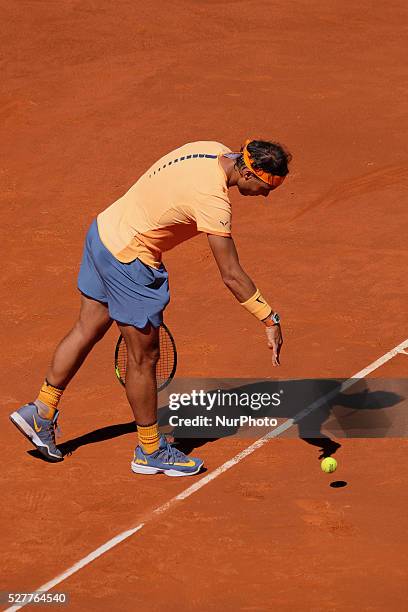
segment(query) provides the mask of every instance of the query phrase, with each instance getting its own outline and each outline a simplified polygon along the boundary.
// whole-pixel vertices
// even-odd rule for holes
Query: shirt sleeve
[[[194,210],[197,227],[197,231],[217,235],[228,237],[231,236],[231,206],[229,201],[220,197],[213,197],[212,198],[200,200],[195,203]]]

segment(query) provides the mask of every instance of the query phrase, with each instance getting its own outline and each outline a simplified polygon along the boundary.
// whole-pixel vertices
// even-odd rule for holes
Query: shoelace
[[[61,435],[61,430],[56,421],[55,422],[51,420],[49,424],[47,426],[47,431],[51,436],[54,443],[55,445],[56,433],[58,437]]]
[[[62,430],[62,429],[58,423],[59,422],[55,422],[54,426],[55,434],[56,438],[60,438],[63,435]]]
[[[164,453],[163,454],[165,462],[175,464],[173,463],[185,461],[185,456],[183,452],[178,449],[172,446],[171,446],[168,442],[166,448],[162,450],[160,454]]]

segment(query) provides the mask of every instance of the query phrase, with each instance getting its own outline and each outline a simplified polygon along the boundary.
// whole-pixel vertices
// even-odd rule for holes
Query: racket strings
[[[160,357],[157,363],[156,368],[157,387],[159,389],[166,385],[173,376],[174,375],[176,355],[174,345],[169,333],[165,327],[161,326],[159,331]],[[126,344],[122,336],[116,354],[116,370],[118,376],[125,385],[126,383],[127,361],[127,351]]]

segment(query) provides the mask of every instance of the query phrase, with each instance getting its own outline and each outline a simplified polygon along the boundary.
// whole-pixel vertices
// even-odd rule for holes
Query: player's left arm
[[[238,253],[232,236],[228,236],[208,235],[208,241],[222,278],[224,283],[240,303],[247,301],[256,291],[256,286],[252,280],[240,265]]]
[[[283,341],[281,327],[279,323],[276,324],[271,317],[275,314],[272,308],[263,297],[252,280],[243,269],[240,264],[237,250],[232,236],[223,236],[208,234],[208,241],[222,278],[225,285],[233,294],[243,307],[265,324],[268,347],[273,351],[272,362],[274,366],[279,365],[279,355]]]

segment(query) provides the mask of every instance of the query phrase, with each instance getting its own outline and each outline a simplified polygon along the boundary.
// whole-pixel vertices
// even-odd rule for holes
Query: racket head
[[[159,329],[159,335],[160,357],[157,363],[156,368],[157,390],[160,391],[169,385],[175,374],[177,367],[177,353],[174,339],[170,331],[166,325],[162,323]],[[115,373],[120,383],[126,387],[127,355],[127,350],[125,341],[122,335],[120,335],[117,342],[115,350]]]

